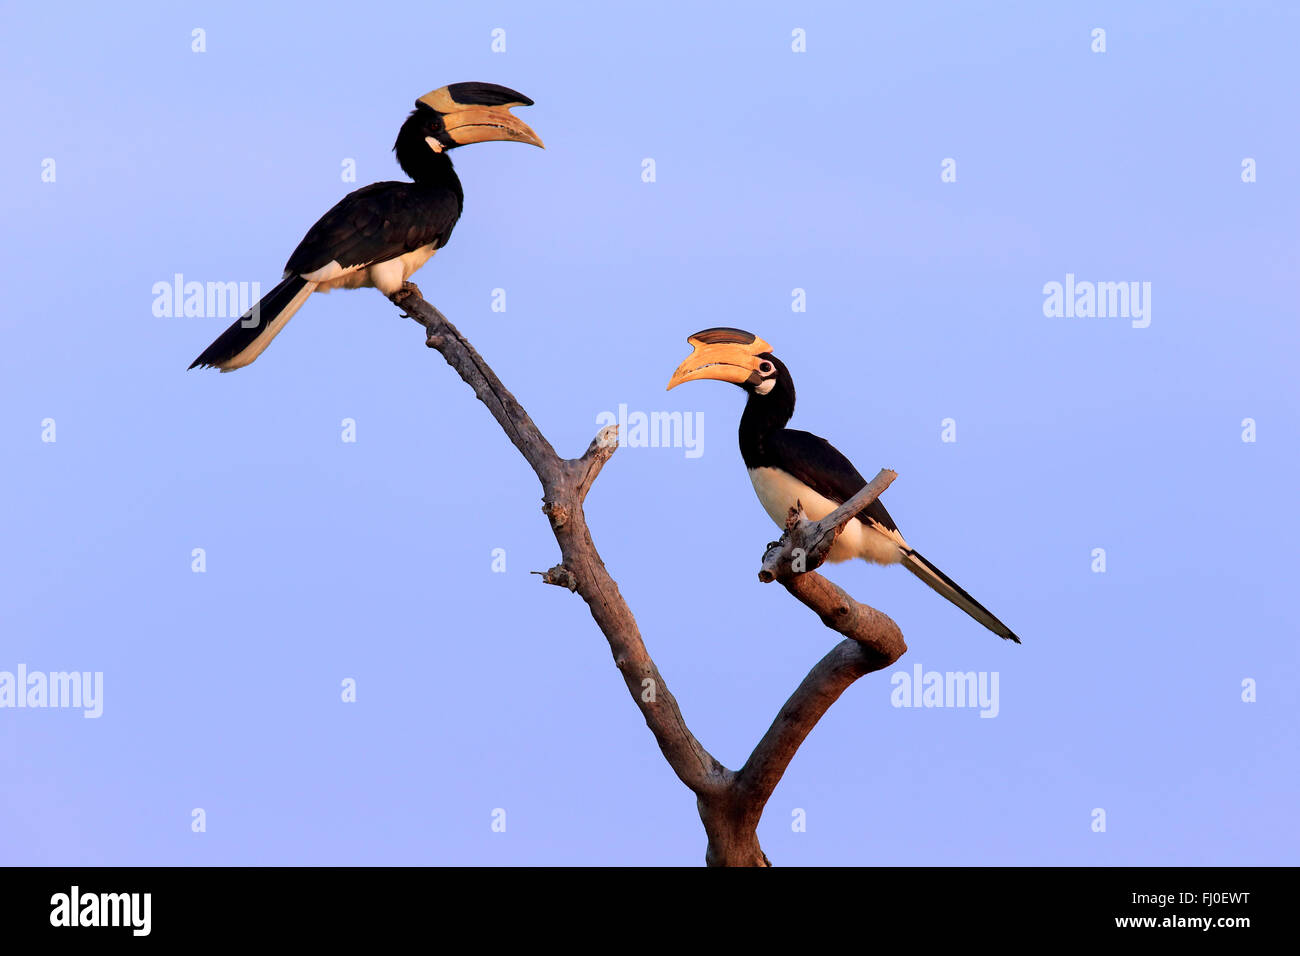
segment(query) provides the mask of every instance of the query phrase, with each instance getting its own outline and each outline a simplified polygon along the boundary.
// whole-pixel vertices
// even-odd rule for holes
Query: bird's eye
[[[771,374],[774,369],[773,363],[766,361],[762,361],[759,366],[760,374],[767,375]]]

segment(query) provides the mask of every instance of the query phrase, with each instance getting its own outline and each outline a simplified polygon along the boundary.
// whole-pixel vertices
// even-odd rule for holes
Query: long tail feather
[[[226,373],[248,365],[260,355],[300,307],[317,284],[291,274],[284,279],[254,307],[226,330],[191,364],[190,369],[197,367],[215,367]]]
[[[1020,639],[1005,625],[939,569],[913,549],[906,549],[901,564],[931,588],[998,636],[1020,643]]]

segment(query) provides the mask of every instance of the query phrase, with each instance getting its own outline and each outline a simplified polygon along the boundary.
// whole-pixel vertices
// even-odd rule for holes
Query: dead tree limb
[[[767,801],[804,739],[835,700],[858,677],[891,664],[907,649],[897,625],[884,614],[855,601],[836,586],[811,570],[821,563],[846,521],[883,491],[896,475],[884,471],[853,499],[821,521],[811,522],[794,513],[782,540],[768,549],[759,578],[780,581],[790,593],[820,616],[824,624],[848,638],[832,649],[805,677],[739,772],[727,769],[694,736],[641,638],[637,623],[594,545],[582,506],[595,478],[617,448],[617,428],[603,428],[579,459],[561,459],[525,411],[463,335],[409,283],[389,298],[426,329],[426,345],[439,351],[484,404],[535,472],[543,488],[543,505],[561,552],[561,563],[541,574],[542,580],[580,594],[607,640],[623,680],[672,770],[695,795],[708,840],[706,862],[710,865],[770,865],[755,832]]]

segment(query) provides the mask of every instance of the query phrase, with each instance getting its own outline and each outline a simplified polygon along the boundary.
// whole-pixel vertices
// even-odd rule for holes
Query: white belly
[[[345,269],[335,262],[302,277],[318,283],[316,292],[328,292],[334,289],[350,289],[366,287],[374,287],[389,296],[401,288],[402,284],[434,255],[436,248],[430,244],[384,262]]]
[[[788,511],[798,500],[810,520],[819,520],[836,509],[839,505],[819,494],[787,473],[775,468],[762,467],[748,470],[759,499],[765,510],[776,524],[784,530]],[[854,518],[850,520],[836,540],[827,557],[828,562],[840,562],[859,557],[877,564],[899,563],[903,557],[900,547],[908,547],[901,535],[871,527]]]

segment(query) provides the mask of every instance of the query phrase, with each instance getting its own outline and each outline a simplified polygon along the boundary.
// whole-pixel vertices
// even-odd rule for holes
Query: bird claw
[[[401,287],[390,296],[391,301],[400,306],[407,299],[412,296],[423,298],[421,291],[417,285],[409,281],[402,283]],[[415,315],[404,309],[400,317],[409,318],[417,318]]]

